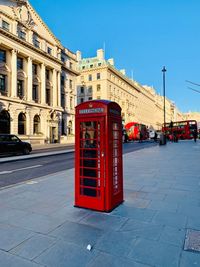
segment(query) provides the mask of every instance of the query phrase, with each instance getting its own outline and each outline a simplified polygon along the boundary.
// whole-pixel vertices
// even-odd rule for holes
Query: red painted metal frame
[[[75,206],[109,212],[121,203],[123,202],[123,186],[122,153],[122,132],[121,109],[117,103],[109,101],[99,100],[94,101],[89,101],[81,104],[76,107],[76,120],[75,129],[76,133],[75,142]],[[97,179],[97,188],[100,192],[100,196],[97,194],[96,196],[84,195],[81,190],[81,187],[87,188],[87,186],[81,184],[82,178],[80,169],[85,167],[81,167],[81,160],[80,153],[82,148],[80,147],[81,135],[80,123],[84,123],[86,122],[96,122],[100,123],[100,144],[98,144],[99,148],[99,153],[97,152],[96,160],[100,162],[100,177],[98,178],[100,182],[100,187],[98,188],[99,183]],[[113,167],[113,161],[115,160],[116,167]],[[114,160],[114,152],[117,156]],[[112,129],[115,124],[116,130]],[[113,141],[114,136],[116,136],[116,140]],[[114,149],[114,141],[116,147]],[[98,165],[97,167],[97,174],[98,172]]]

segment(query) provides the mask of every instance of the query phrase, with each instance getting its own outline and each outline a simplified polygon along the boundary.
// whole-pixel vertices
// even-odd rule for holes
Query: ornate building
[[[0,2],[0,132],[17,134],[23,139],[29,140],[33,143],[56,142],[66,142],[70,139],[65,136],[73,135],[74,129],[74,107],[76,99],[75,88],[75,79],[78,74],[76,70],[76,55],[67,49],[63,47],[59,40],[53,34],[32,7],[28,1],[13,1],[5,0]]]
[[[151,128],[158,129],[162,129],[163,119],[163,107],[164,99],[155,92],[154,88],[147,86],[143,86],[137,82],[128,78],[125,73],[125,70],[117,70],[114,65],[114,60],[110,59],[106,60],[104,56],[104,51],[100,48],[97,52],[97,56],[92,58],[82,58],[79,50],[77,53],[77,58],[79,66],[80,75],[77,81],[77,102],[80,103],[88,100],[97,99],[108,99],[116,102],[121,106],[124,124],[133,121],[145,124],[146,125]],[[174,105],[170,100],[166,98],[166,121],[174,120]]]

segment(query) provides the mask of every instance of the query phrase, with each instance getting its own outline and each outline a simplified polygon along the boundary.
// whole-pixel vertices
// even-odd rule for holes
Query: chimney
[[[113,66],[114,66],[114,60],[115,59],[111,58],[109,60],[108,58],[108,63]]]
[[[76,54],[77,61],[81,61],[82,59],[81,51],[77,51]]]
[[[104,60],[104,50],[102,49],[98,49],[97,52],[97,58],[100,60]]]

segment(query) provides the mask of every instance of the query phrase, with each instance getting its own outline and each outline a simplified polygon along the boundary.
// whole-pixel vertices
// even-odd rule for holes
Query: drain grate
[[[184,250],[195,252],[200,252],[200,231],[189,229],[188,229],[186,233],[185,243],[184,246]]]

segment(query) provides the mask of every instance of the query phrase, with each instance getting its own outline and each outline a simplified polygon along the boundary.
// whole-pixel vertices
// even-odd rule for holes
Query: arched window
[[[65,122],[64,118],[62,118],[62,135],[66,135],[66,129]]]
[[[35,115],[34,117],[33,128],[33,132],[34,134],[38,134],[40,131],[40,119],[39,115]]]
[[[4,110],[0,112],[0,133],[9,134],[10,134],[10,115],[8,111]]]
[[[20,113],[18,117],[18,134],[25,135],[26,133],[26,117],[24,113]]]
[[[68,126],[68,133],[69,135],[72,134],[72,121],[69,121]]]

